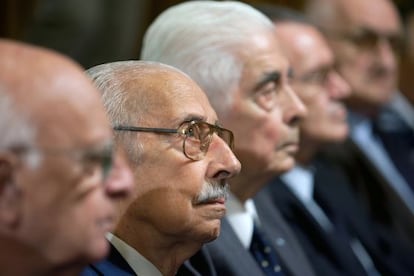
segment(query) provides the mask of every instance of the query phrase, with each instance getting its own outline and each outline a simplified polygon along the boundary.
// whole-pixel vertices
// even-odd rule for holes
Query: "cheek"
[[[135,199],[129,210],[134,213],[135,219],[144,220],[163,232],[181,231],[189,222],[192,218],[194,212],[192,203],[199,194],[205,179],[205,169],[201,166],[194,166],[202,163],[194,162],[189,163],[182,163],[180,168],[172,166],[166,167],[148,168],[147,170],[143,170],[141,175],[136,181],[138,188],[135,193]],[[193,166],[186,166],[183,164],[190,164]]]
[[[329,120],[330,106],[329,100],[326,95],[321,94],[327,92],[325,92],[320,91],[321,95],[316,95],[315,97],[307,99],[306,102],[304,99],[304,102],[308,110],[308,114],[307,115],[303,120],[304,124],[309,125],[313,125],[313,128],[317,128],[321,124],[319,123],[324,121]]]
[[[235,149],[245,151],[261,149],[264,151],[274,150],[282,137],[283,137],[282,131],[282,118],[280,112],[276,110],[271,113],[265,112],[250,111],[250,112],[241,111],[233,112],[235,115],[229,118],[224,122],[227,127],[232,130],[235,136]]]

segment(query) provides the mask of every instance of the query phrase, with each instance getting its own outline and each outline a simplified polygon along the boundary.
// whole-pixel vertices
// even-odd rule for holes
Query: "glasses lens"
[[[102,176],[104,181],[106,180],[111,172],[113,165],[113,158],[112,149],[109,148],[104,150],[95,152],[93,151],[86,154],[85,153],[84,159],[86,163],[86,166],[91,168],[94,167],[99,166],[102,171]]]
[[[213,125],[209,124],[205,122],[191,122],[191,123],[184,125],[181,133],[185,133],[186,137],[185,136],[183,148],[184,153],[189,159],[196,160],[201,160],[205,155],[208,150],[214,134],[215,132],[232,150],[233,148],[233,133],[226,129]]]
[[[110,174],[112,170],[113,166],[113,159],[112,152],[108,152],[108,153],[103,154],[101,160],[101,164],[103,179],[106,180]]]
[[[349,36],[350,40],[354,42],[356,46],[366,49],[372,49],[376,47],[381,40],[387,41],[394,52],[398,52],[400,50],[401,46],[401,38],[399,35],[391,34],[380,34],[373,31],[367,31],[356,34]]]
[[[230,148],[232,151],[234,148],[234,138],[233,133],[229,130],[217,127],[217,133],[221,139],[225,141],[226,143]]]
[[[183,150],[186,157],[190,159],[195,161],[200,160],[204,157],[204,152],[200,149],[206,147],[205,142],[202,137],[205,136],[201,132],[198,122],[191,122],[185,124],[181,126],[179,132],[184,134],[185,136],[183,144]]]

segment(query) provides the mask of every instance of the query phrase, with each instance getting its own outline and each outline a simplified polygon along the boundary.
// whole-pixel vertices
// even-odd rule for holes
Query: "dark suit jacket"
[[[244,248],[231,226],[226,218],[223,218],[221,226],[221,232],[218,239],[206,245],[207,248],[212,258],[214,266],[218,275],[229,276],[233,275],[242,276],[258,276],[264,274],[249,251]],[[267,214],[266,217],[260,217],[262,223],[263,229],[272,241],[284,268],[285,275],[314,275],[312,268],[309,264],[300,247],[281,218],[275,213],[271,214]],[[262,205],[257,207],[259,215],[263,208]],[[197,269],[204,275],[202,270]]]
[[[81,276],[85,276],[108,275],[114,275],[125,276],[136,275],[136,274],[112,244],[110,246],[110,252],[107,258],[97,263],[89,265],[81,274]]]
[[[110,252],[107,258],[97,263],[89,265],[81,274],[81,276],[96,276],[100,275],[111,276],[126,276],[137,275],[132,269],[126,261],[120,254],[112,244],[111,245]],[[201,274],[204,276],[216,276],[214,268],[212,266],[211,260],[208,254],[205,249],[201,249],[195,256],[195,260],[201,263],[200,266],[204,269],[205,273]],[[186,261],[180,268],[178,272],[177,271],[177,276],[202,276],[192,265],[189,261]],[[202,258],[202,262],[200,261]]]
[[[380,225],[376,224],[370,220],[365,209],[358,202],[341,170],[325,162],[318,162],[315,167],[315,183],[314,197],[336,227],[342,232],[359,240],[372,258],[378,271],[384,275],[414,275],[414,267],[411,260],[414,255],[414,251],[388,232]],[[273,197],[273,202],[277,206],[296,233],[307,253],[312,260],[319,275],[365,275],[365,272],[350,249],[337,241],[337,237],[329,234],[319,225],[306,209],[301,202],[280,179],[276,179],[273,183],[266,188],[265,192]]]
[[[368,210],[368,214],[372,220],[388,229],[393,235],[397,235],[414,245],[414,216],[399,196],[394,190],[389,183],[361,150],[351,139],[347,139],[344,143],[335,145],[328,147],[320,154],[320,158],[341,168],[341,169],[349,180],[350,186],[357,198],[359,204],[364,206]]]

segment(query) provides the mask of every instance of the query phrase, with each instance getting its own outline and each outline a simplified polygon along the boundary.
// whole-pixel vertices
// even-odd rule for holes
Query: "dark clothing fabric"
[[[350,246],[352,239],[358,240],[366,250],[373,261],[376,269],[383,275],[414,275],[414,267],[411,259],[414,254],[413,249],[380,225],[371,220],[366,209],[358,201],[341,169],[321,160],[315,163],[314,188],[314,198],[333,224],[335,231],[329,232],[322,228],[297,197],[292,192],[280,178],[275,179],[263,192],[273,199],[273,204],[278,208],[295,232],[304,249],[311,260],[318,275],[368,275]]]
[[[292,275],[299,276],[304,275],[311,276],[315,275],[311,266],[307,258],[289,228],[278,213],[268,208],[269,206],[267,202],[261,202],[262,204],[256,206],[260,219],[261,223],[261,228],[269,238],[275,249],[278,257],[283,268],[284,275]],[[218,239],[205,245],[211,256],[217,275],[236,276],[254,276],[265,275],[251,253],[242,244],[226,218],[223,218],[221,226],[221,232]],[[203,275],[205,275],[203,270],[199,266],[195,266],[197,270]],[[266,212],[266,216],[259,215]]]

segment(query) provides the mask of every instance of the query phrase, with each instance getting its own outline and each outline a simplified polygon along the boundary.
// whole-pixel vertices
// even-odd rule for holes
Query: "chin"
[[[274,173],[280,175],[278,174],[282,174],[292,169],[296,165],[296,161],[294,157],[292,155],[281,162],[278,163],[275,168]]]
[[[203,241],[203,243],[207,243],[213,241],[218,238],[220,233],[221,227],[221,222],[222,221],[218,220],[217,221],[209,223],[210,225],[207,226],[203,229],[209,229],[209,231],[205,233]]]
[[[105,258],[109,253],[110,245],[109,247],[109,242],[104,238],[101,240],[96,242],[93,246],[89,252],[88,257],[88,263],[93,263],[101,260]]]

